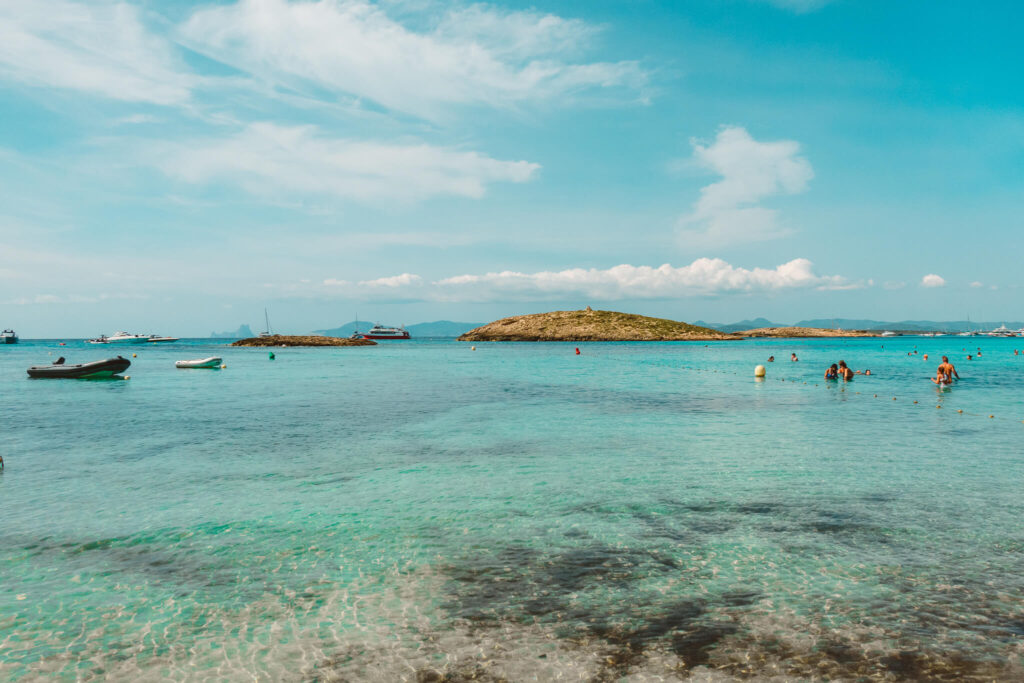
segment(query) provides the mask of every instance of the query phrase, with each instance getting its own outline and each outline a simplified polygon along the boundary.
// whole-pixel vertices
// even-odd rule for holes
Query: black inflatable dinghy
[[[47,366],[32,366],[27,371],[29,376],[33,378],[97,378],[110,377],[124,371],[131,365],[131,361],[118,355],[119,357],[75,365],[56,364]]]

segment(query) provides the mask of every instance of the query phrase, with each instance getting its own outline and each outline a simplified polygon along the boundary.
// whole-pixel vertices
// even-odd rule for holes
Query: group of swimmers
[[[837,364],[833,364],[825,371],[824,379],[829,380],[838,380],[840,377],[844,381],[849,381],[853,379],[855,374],[862,374],[866,376],[871,376],[871,370],[855,371],[848,367],[844,360],[840,360]]]

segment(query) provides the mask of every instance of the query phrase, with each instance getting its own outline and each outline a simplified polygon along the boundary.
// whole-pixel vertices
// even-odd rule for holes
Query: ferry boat
[[[11,329],[4,329],[0,334],[0,342],[7,344],[14,344],[18,342],[18,338],[15,332]]]
[[[374,340],[383,340],[392,339],[397,340],[410,339],[410,334],[403,326],[398,328],[381,326],[380,324],[377,324],[367,332],[360,334],[360,338]]]

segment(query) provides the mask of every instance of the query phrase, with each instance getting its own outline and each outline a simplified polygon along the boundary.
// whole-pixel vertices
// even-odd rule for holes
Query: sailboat
[[[269,318],[266,307],[265,309],[265,331],[260,332],[258,336],[262,338],[267,337],[273,336],[269,323]]]
[[[358,319],[358,314],[356,314],[355,327],[353,332],[349,338],[354,340],[359,339],[364,339],[363,334],[358,331],[359,322]]]

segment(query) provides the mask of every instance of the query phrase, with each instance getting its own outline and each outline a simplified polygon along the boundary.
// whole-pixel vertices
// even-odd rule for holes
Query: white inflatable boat
[[[219,368],[223,361],[221,357],[210,357],[205,359],[185,360],[180,360],[175,362],[175,367],[185,369],[206,369]]]

